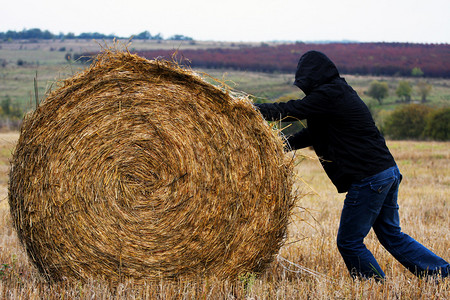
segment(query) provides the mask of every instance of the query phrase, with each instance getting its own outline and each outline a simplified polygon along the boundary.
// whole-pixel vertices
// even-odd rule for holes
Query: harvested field
[[[299,163],[295,170],[299,180],[304,179],[318,194],[312,192],[301,199],[294,211],[288,226],[288,242],[281,248],[280,255],[296,265],[291,265],[277,258],[260,277],[244,276],[236,280],[223,281],[198,279],[173,283],[163,280],[159,283],[137,286],[131,281],[111,286],[91,279],[88,283],[76,282],[64,282],[57,284],[49,284],[41,278],[21,246],[13,228],[6,198],[2,198],[0,213],[0,260],[1,264],[0,283],[0,297],[6,299],[59,299],[63,298],[80,299],[175,299],[322,299],[450,299],[450,279],[439,284],[418,279],[406,270],[385,251],[371,232],[366,240],[366,245],[375,255],[387,274],[385,284],[378,284],[373,281],[352,281],[349,276],[336,247],[335,240],[339,217],[344,195],[337,194],[321,168],[317,160],[306,159]],[[404,178],[400,188],[399,203],[403,230],[446,259],[450,259],[450,222],[449,218],[450,180],[450,143],[395,141],[388,141],[388,145],[396,159]],[[0,134],[0,162],[5,168],[0,168],[1,194],[6,195],[7,166],[18,137],[18,133]],[[314,156],[309,149],[300,152],[307,156]]]

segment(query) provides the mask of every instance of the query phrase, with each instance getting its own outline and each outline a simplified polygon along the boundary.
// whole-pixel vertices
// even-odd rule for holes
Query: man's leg
[[[373,228],[380,242],[400,263],[417,276],[432,275],[441,275],[443,278],[449,276],[450,264],[435,254],[405,233],[401,232],[397,200],[398,196],[398,187],[401,180],[401,176],[397,168],[396,173],[397,180],[389,192],[378,216],[373,226]]]
[[[373,255],[366,247],[363,242],[366,236],[377,218],[388,192],[394,181],[391,168],[376,175],[353,184],[347,194],[341,216],[340,224],[337,239],[338,248],[351,275],[355,277],[374,277],[379,279],[384,278],[385,275]],[[372,186],[372,182],[376,182],[380,185],[375,191]]]

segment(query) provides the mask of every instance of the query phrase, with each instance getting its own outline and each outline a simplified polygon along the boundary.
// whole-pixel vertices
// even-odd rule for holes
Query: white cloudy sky
[[[107,1],[85,0],[64,1],[60,0],[9,0],[2,3],[0,13],[0,32],[36,28],[50,31],[55,34],[72,32],[76,34],[84,32],[97,32],[127,37],[147,30],[153,35],[160,33],[166,38],[176,34],[182,34],[198,40],[241,41],[259,41],[290,40],[294,41],[341,40],[401,42],[440,43],[450,43],[450,0],[310,0],[306,1],[278,0],[156,0],[111,0]]]

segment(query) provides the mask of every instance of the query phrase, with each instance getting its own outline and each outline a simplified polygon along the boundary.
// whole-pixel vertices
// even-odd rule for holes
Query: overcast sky
[[[276,0],[156,0],[111,0],[107,1],[85,0],[64,1],[60,0],[8,0],[1,3],[0,18],[0,32],[11,30],[20,31],[24,29],[39,28],[57,34],[61,32],[65,34],[69,33],[96,32],[127,37],[148,30],[153,36],[160,32],[165,39],[177,33],[199,40],[235,41],[263,41],[286,40],[294,41],[349,40],[364,42],[383,42],[450,43],[450,0],[310,0],[306,1]]]

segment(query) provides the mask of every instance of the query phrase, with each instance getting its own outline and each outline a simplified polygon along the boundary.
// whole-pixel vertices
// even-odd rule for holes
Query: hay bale
[[[127,52],[104,50],[87,70],[62,82],[32,114],[25,118],[20,137],[11,162],[9,197],[12,218],[20,239],[36,267],[48,280],[102,278],[113,281],[132,277],[135,281],[212,275],[222,278],[231,278],[246,272],[260,272],[273,259],[283,242],[292,205],[292,164],[283,153],[281,138],[269,127],[248,99],[234,97],[175,64],[163,61],[150,61]]]

